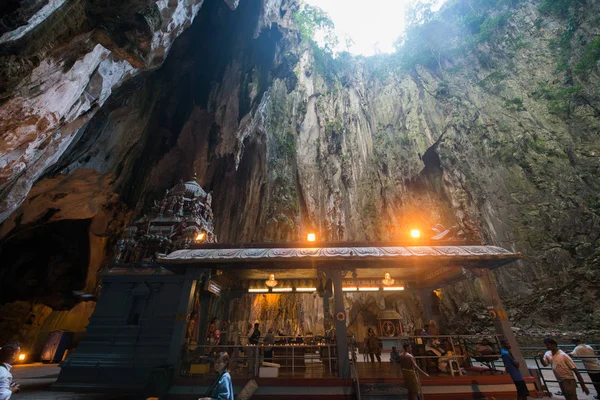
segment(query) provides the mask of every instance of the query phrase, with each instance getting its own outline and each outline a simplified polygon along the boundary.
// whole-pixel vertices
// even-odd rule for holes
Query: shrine
[[[249,377],[256,377],[259,388],[254,398],[294,398],[300,388],[311,398],[352,398],[368,384],[378,382],[385,376],[392,385],[399,385],[402,378],[388,368],[368,368],[357,360],[358,343],[364,335],[355,321],[349,322],[347,303],[355,296],[383,296],[411,292],[422,300],[425,323],[434,318],[431,301],[434,291],[467,278],[481,280],[487,307],[493,317],[497,335],[511,342],[515,359],[520,360],[525,377],[529,375],[489,271],[520,259],[521,255],[496,246],[482,246],[474,229],[435,227],[430,238],[415,238],[412,242],[321,243],[314,234],[302,243],[218,243],[214,230],[211,206],[212,198],[195,180],[177,183],[149,212],[126,229],[115,250],[114,262],[103,270],[98,303],[83,340],[64,362],[56,386],[62,388],[89,387],[141,392],[151,395],[169,394],[169,398],[197,398],[211,382],[211,360],[216,351],[228,351],[232,360],[232,374],[237,392]],[[422,338],[410,331],[397,310],[384,308],[377,313],[377,334],[385,352],[408,341],[424,345]],[[473,389],[460,369],[451,375],[422,380],[426,398],[435,398],[441,387],[447,387],[460,398]],[[497,398],[510,398],[515,389],[507,375],[476,377],[487,393],[494,393]],[[283,315],[297,313],[300,300],[313,304],[316,315]],[[449,336],[445,338],[455,354],[466,346],[464,338]],[[248,343],[253,323],[258,323],[262,333],[260,344]],[[468,366],[468,357],[464,351],[462,365]]]

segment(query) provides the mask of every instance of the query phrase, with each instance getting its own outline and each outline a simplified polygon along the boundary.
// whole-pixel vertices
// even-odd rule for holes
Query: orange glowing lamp
[[[411,237],[415,239],[421,238],[420,237],[421,235],[419,230],[417,229],[412,229],[410,232]]]
[[[308,233],[307,237],[307,241],[310,242],[314,242],[316,241],[316,237],[315,233]]]
[[[26,357],[27,356],[23,353],[21,353],[20,355],[19,353],[18,360],[20,361],[24,361]]]
[[[199,232],[195,238],[195,241],[198,242],[202,242],[204,241],[206,237],[206,233],[204,232]]]

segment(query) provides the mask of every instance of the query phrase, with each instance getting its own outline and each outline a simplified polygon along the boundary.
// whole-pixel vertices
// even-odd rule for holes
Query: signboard
[[[208,281],[207,290],[210,292],[216,295],[217,296],[219,296],[221,293],[222,288],[221,287],[218,283],[212,280],[210,280]]]

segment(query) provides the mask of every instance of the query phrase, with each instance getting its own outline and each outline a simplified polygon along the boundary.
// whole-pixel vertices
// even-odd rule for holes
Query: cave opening
[[[91,222],[90,218],[80,220],[66,220],[48,223],[21,231],[9,237],[0,244],[0,258],[3,266],[0,270],[0,305],[21,300],[43,303],[55,309],[69,308],[77,301],[72,295],[73,290],[81,290],[86,281],[90,253],[88,231]]]

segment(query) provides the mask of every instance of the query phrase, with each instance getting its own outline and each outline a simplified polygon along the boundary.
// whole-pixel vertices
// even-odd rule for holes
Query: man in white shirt
[[[548,351],[544,354],[540,352],[539,355],[542,365],[546,366],[551,365],[555,376],[561,388],[561,390],[566,400],[577,400],[576,383],[573,374],[577,377],[583,391],[588,395],[589,391],[586,386],[581,375],[577,369],[572,359],[564,352],[558,349],[557,342],[551,338],[547,338],[543,340]]]
[[[16,343],[9,343],[0,348],[0,400],[7,400],[11,398],[12,394],[20,391],[20,386],[13,381],[10,371],[12,367],[11,363],[14,363],[20,351],[20,346]]]
[[[574,338],[571,342],[576,345],[575,349],[569,354],[572,356],[580,357],[591,380],[597,393],[594,399],[600,399],[600,362],[593,348],[586,344],[582,343],[580,339]]]

